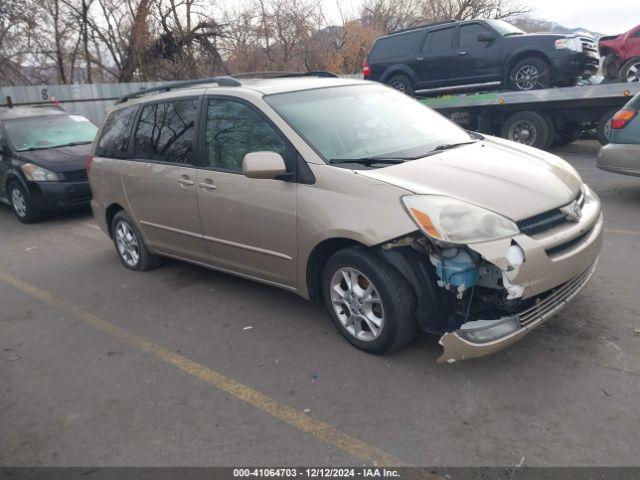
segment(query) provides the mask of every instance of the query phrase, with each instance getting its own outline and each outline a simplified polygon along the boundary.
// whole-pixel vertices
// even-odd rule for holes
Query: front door
[[[460,26],[457,53],[457,57],[452,64],[452,83],[456,85],[464,85],[499,81],[501,68],[502,39],[499,35],[480,23],[471,23]],[[479,36],[493,36],[495,40],[489,41],[485,40],[479,41]]]
[[[196,122],[200,101],[199,97],[147,104],[142,108],[134,137],[134,159],[126,162],[123,171],[123,181],[129,206],[149,245],[162,253],[208,264],[208,253],[203,237],[197,210],[196,188],[197,170],[194,163],[194,156]]]
[[[213,266],[222,269],[291,288],[297,287],[296,183],[282,179],[249,179],[242,174],[242,161],[247,153],[258,151],[273,151],[281,154],[285,159],[290,158],[290,146],[272,124],[254,107],[243,101],[226,97],[211,97],[206,104],[206,135],[202,142],[204,151],[203,168],[197,172],[197,194],[201,223]],[[289,168],[295,169],[295,163],[288,162]]]

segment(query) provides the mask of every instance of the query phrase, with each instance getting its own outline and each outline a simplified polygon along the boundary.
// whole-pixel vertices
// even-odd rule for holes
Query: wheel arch
[[[380,79],[380,83],[385,83],[392,77],[399,74],[407,76],[411,81],[415,85],[418,79],[417,75],[411,68],[404,64],[394,64],[387,68],[384,72]]]
[[[366,247],[368,246],[351,238],[343,237],[332,237],[324,240],[317,244],[312,250],[307,259],[305,273],[306,271],[306,292],[310,300],[316,302],[321,301],[322,297],[322,275],[324,265],[331,255],[340,250],[353,246],[361,246]]]
[[[25,180],[16,171],[10,170],[6,175],[3,187],[4,191],[8,193],[8,188],[10,184],[14,181],[18,183],[26,190],[27,194],[31,194],[30,193],[28,186]]]
[[[111,238],[113,238],[112,225],[113,219],[118,212],[126,210],[118,203],[112,203],[105,211],[105,218],[109,236]]]
[[[505,70],[503,73],[503,81],[508,82],[511,71],[516,64],[520,61],[530,57],[538,58],[544,62],[550,67],[551,63],[550,58],[544,53],[538,50],[527,49],[516,53],[511,56],[507,61]]]

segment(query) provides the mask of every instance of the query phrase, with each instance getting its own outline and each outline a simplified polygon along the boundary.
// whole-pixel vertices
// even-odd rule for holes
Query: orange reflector
[[[427,233],[431,236],[435,238],[441,238],[441,236],[433,224],[429,216],[425,213],[421,211],[411,207],[411,211],[417,221]]]
[[[500,98],[498,101],[499,104],[504,104],[505,102],[503,98]]]
[[[628,96],[630,95],[630,91],[629,90],[625,90],[623,93],[624,96]]]

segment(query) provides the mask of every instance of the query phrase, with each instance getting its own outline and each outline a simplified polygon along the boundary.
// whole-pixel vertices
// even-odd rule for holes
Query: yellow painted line
[[[640,236],[640,231],[629,230],[611,229],[605,229],[605,232],[610,233],[626,235],[631,235]]]
[[[380,466],[399,466],[408,464],[380,449],[341,432],[332,426],[309,416],[235,380],[125,330],[91,313],[85,311],[58,298],[7,273],[0,271],[0,281],[17,289],[53,307],[65,310],[85,323],[92,326],[189,374],[241,400],[258,408],[290,425],[315,437],[320,440],[369,464]]]

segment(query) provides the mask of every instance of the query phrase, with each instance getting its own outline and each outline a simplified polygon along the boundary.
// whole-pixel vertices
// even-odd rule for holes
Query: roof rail
[[[456,23],[459,21],[454,19],[445,20],[432,23],[424,24],[403,29],[393,31],[388,34],[389,35],[410,31],[417,30],[429,27],[447,24],[452,23]]]
[[[258,72],[249,72],[230,75],[233,78],[276,78],[299,77],[309,77],[338,78],[338,75],[331,72],[325,71],[292,72],[284,71],[262,71]]]
[[[122,97],[116,101],[116,104],[124,103],[133,98],[136,98],[149,93],[160,92],[165,92],[176,89],[203,84],[211,83],[215,83],[220,86],[228,86],[230,87],[241,86],[241,83],[237,80],[229,76],[216,76],[218,77],[213,77],[190,80],[174,82],[157,87],[148,88],[133,92]]]

